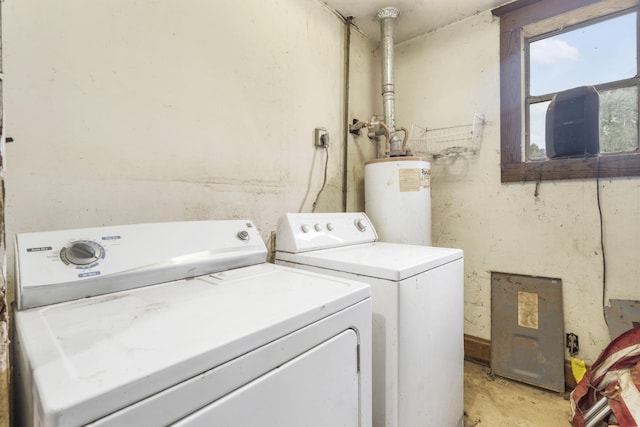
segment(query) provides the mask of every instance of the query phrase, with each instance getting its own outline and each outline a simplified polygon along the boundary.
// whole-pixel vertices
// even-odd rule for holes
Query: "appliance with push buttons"
[[[311,213],[287,214],[281,217],[278,223],[275,260],[277,264],[364,282],[371,285],[373,309],[373,423],[375,427],[461,426],[463,421],[463,252],[459,249],[439,248],[419,245],[379,242],[377,233],[366,214],[357,213]]]

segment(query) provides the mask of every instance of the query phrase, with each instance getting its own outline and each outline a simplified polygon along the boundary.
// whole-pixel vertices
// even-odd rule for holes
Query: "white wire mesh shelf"
[[[408,146],[415,155],[426,155],[435,158],[451,155],[470,154],[475,154],[479,151],[482,137],[482,133],[485,123],[484,117],[474,113],[474,115],[472,123],[463,125],[431,129],[422,127],[416,125],[412,125],[410,135],[408,139]]]

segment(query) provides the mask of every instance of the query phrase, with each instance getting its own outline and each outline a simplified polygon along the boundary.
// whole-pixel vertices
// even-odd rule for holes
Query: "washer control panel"
[[[220,220],[216,221],[191,221],[129,225],[32,233],[21,233],[16,235],[16,277],[18,309],[23,309],[149,285],[183,279],[265,262],[267,250],[257,229],[250,220]]]
[[[335,230],[335,226],[333,222],[321,223],[317,222],[313,224],[313,229],[308,223],[303,223],[300,227],[300,229],[303,233],[322,232],[326,230],[327,232],[331,232]],[[357,230],[361,232],[366,232],[369,226],[368,222],[361,218],[354,220],[354,224]]]
[[[286,214],[280,218],[276,235],[276,250],[293,253],[376,241],[378,237],[372,224],[366,214],[360,213],[294,213]]]

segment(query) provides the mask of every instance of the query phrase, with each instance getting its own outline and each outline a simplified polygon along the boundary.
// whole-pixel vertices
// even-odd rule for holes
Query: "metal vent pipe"
[[[395,119],[395,107],[394,103],[395,99],[394,78],[394,40],[393,36],[394,26],[394,22],[399,14],[399,10],[394,7],[386,7],[379,10],[376,16],[380,22],[381,34],[382,76],[382,89],[383,103],[384,121],[389,129],[390,139],[390,155],[393,156],[403,155],[402,146],[402,141],[396,136]]]

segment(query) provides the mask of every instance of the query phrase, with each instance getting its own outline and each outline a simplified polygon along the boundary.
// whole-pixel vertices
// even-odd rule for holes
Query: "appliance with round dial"
[[[100,259],[104,257],[104,248],[99,244],[93,241],[87,240],[78,240],[80,241],[75,241],[64,247],[60,251],[60,259],[66,264],[72,264],[78,266],[86,266],[92,264]]]

